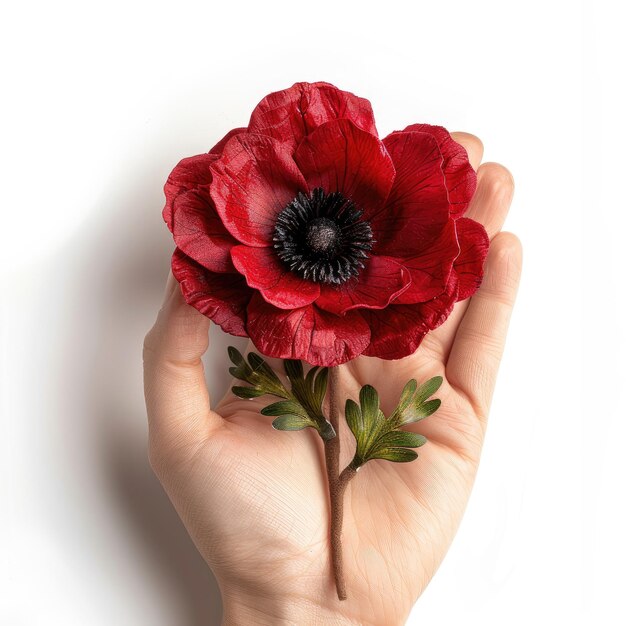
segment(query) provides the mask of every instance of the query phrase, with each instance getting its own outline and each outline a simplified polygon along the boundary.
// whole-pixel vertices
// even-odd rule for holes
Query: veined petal
[[[413,255],[431,246],[433,241],[438,238],[449,219],[449,203],[443,172],[441,168],[442,156],[436,141],[432,136],[424,133],[393,133],[382,140],[393,161],[396,172],[395,180],[384,210],[375,216],[371,224],[377,244],[376,252],[402,258]]]
[[[291,310],[278,309],[267,302],[257,292],[248,305],[248,319],[247,330],[253,342],[260,352],[270,357],[288,359],[301,359],[312,365],[331,367],[348,361],[360,355],[370,342],[370,329],[358,311],[350,311],[344,316],[337,316],[322,310],[313,305]]]
[[[454,268],[459,280],[459,292],[457,297],[459,301],[472,296],[480,286],[483,276],[483,267],[489,248],[489,238],[483,226],[479,223],[468,218],[461,218],[456,220],[457,234],[460,247],[460,252],[454,263]]]
[[[363,211],[365,220],[371,220],[384,206],[394,181],[395,172],[393,163],[382,142],[375,136],[359,128],[349,120],[339,119],[322,125],[305,137],[298,147],[294,158],[311,189],[321,187],[327,193],[338,191],[351,200]]]
[[[166,205],[163,212],[163,216],[173,234],[176,245],[187,255],[211,271],[219,272],[232,271],[233,267],[230,258],[230,248],[237,242],[225,228],[216,212],[208,191],[212,176],[209,166],[218,158],[210,154],[204,154],[184,159],[174,168],[165,185]]]
[[[324,82],[310,83],[295,83],[291,88],[269,94],[259,103],[252,113],[248,129],[252,133],[258,133],[270,136],[287,145],[293,152],[302,139],[322,124],[335,119],[349,119],[358,127],[376,136],[377,134],[371,105],[368,100],[356,96],[352,93],[340,90],[332,85]]]
[[[280,260],[272,248],[255,248],[243,245],[239,245],[232,248],[231,254],[234,265],[239,272],[245,276],[247,284],[252,288],[258,289],[266,301],[281,309],[289,309],[298,308],[310,304],[318,298],[321,289],[318,284],[300,277],[288,269]]]
[[[212,179],[212,175],[210,169],[210,165],[215,161],[217,157],[211,154],[202,154],[182,159],[171,172],[165,184],[164,189],[166,200],[166,204],[163,210],[163,217],[170,230],[172,230],[172,218],[173,204],[178,195],[188,190],[195,189],[201,185],[208,185]]]
[[[245,327],[246,323],[246,309],[253,292],[246,284],[244,279],[241,275],[234,273],[220,273],[210,272],[187,256],[177,248],[172,256],[172,271],[174,276],[180,284],[182,292],[186,302],[211,319],[227,333],[238,336],[247,336]]]
[[[289,153],[275,140],[265,136],[242,133],[234,136],[227,142],[220,157],[211,166],[213,178],[210,188],[210,193],[218,213],[226,227],[237,240],[247,245],[261,247],[271,245],[276,216],[299,192],[308,190],[305,180]]]
[[[454,220],[449,219],[437,238],[429,246],[413,256],[397,259],[410,271],[411,279],[411,284],[404,292],[400,294],[395,302],[399,304],[411,304],[430,300],[442,293],[445,289],[449,279],[453,264],[459,253],[459,245],[457,239],[457,234]]]
[[[232,129],[219,141],[213,146],[209,152],[210,154],[214,154],[219,156],[222,152],[227,142],[233,137],[248,130],[244,127],[240,127],[238,128]]]
[[[449,196],[450,208],[450,214],[454,217],[460,217],[466,210],[477,186],[477,176],[471,165],[465,148],[452,139],[448,131],[443,127],[424,124],[414,124],[405,128],[403,132],[412,131],[430,133],[437,141],[443,157],[443,169]]]
[[[369,356],[390,360],[403,358],[412,354],[416,351],[426,334],[443,323],[453,309],[458,291],[458,284],[455,276],[451,273],[451,278],[444,293],[427,302],[409,305],[397,305],[393,304],[381,311],[377,310],[368,310],[361,312],[371,328],[371,340],[370,344],[363,354]]]
[[[345,314],[349,310],[362,308],[383,309],[400,294],[408,288],[411,281],[411,276],[408,270],[399,263],[389,257],[373,256],[365,262],[365,266],[358,276],[340,285],[322,284],[320,296],[316,301],[317,306],[329,312],[339,315]]]

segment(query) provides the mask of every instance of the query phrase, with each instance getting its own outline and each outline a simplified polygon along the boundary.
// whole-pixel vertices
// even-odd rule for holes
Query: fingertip
[[[509,169],[497,162],[485,162],[479,168],[477,174],[479,183],[483,180],[486,187],[488,186],[492,195],[499,199],[503,196],[506,200],[510,201],[514,193],[515,187],[515,181],[513,175]]]
[[[511,232],[507,231],[501,231],[491,240],[490,248],[497,251],[498,255],[505,256],[522,257],[523,252],[522,243],[518,236]]]
[[[465,216],[482,223],[491,239],[500,231],[508,213],[512,202],[514,190],[514,181],[511,172],[500,164],[491,162],[481,164],[477,172],[478,183],[476,191]]]

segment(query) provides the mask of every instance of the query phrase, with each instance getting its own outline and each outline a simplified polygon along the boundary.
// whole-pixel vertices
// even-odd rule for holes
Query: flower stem
[[[334,574],[338,598],[343,601],[347,599],[347,594],[345,581],[343,560],[342,537],[343,516],[344,508],[344,496],[347,485],[352,478],[356,475],[356,470],[350,465],[343,470],[335,484],[335,488],[331,492],[331,546]]]
[[[339,419],[341,412],[339,394],[339,365],[329,369],[329,419],[336,433],[336,437],[325,441],[325,453],[330,499],[330,538],[332,567],[339,601],[347,598],[343,564],[343,556],[341,535],[343,522],[344,496],[346,487],[351,478],[356,474],[356,470],[350,465],[339,474],[340,450],[340,442]]]

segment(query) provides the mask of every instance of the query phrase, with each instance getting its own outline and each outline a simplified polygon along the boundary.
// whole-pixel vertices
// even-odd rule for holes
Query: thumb
[[[165,293],[165,299],[154,325],[146,336],[144,343],[144,387],[150,434],[150,444],[160,448],[175,449],[191,446],[203,440],[222,424],[222,419],[211,410],[201,357],[207,350],[209,341],[208,334],[210,323],[207,318],[185,302],[178,283],[170,273]]]

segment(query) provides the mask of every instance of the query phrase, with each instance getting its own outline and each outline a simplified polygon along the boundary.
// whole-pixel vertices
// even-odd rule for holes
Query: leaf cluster
[[[408,462],[417,458],[417,453],[411,449],[424,445],[427,441],[425,437],[416,433],[400,430],[401,427],[418,421],[427,417],[435,412],[441,404],[440,399],[429,399],[441,386],[443,380],[441,376],[432,378],[419,387],[415,380],[410,380],[403,389],[398,405],[390,416],[386,417],[381,410],[378,393],[372,386],[366,385],[360,390],[359,404],[350,399],[346,401],[345,416],[350,429],[355,437],[357,446],[351,466],[355,469],[372,459],[382,459],[397,462]]]
[[[332,439],[335,435],[335,431],[324,415],[323,403],[327,388],[328,376],[328,368],[313,367],[305,375],[302,362],[297,360],[284,360],[284,366],[290,385],[289,390],[268,364],[257,354],[251,351],[247,356],[247,361],[236,348],[230,346],[227,351],[234,366],[229,369],[232,376],[245,382],[250,386],[232,386],[232,392],[239,397],[249,399],[268,394],[282,399],[265,407],[260,411],[264,415],[276,417],[271,425],[277,430],[300,430],[307,427],[315,428],[324,439]]]

